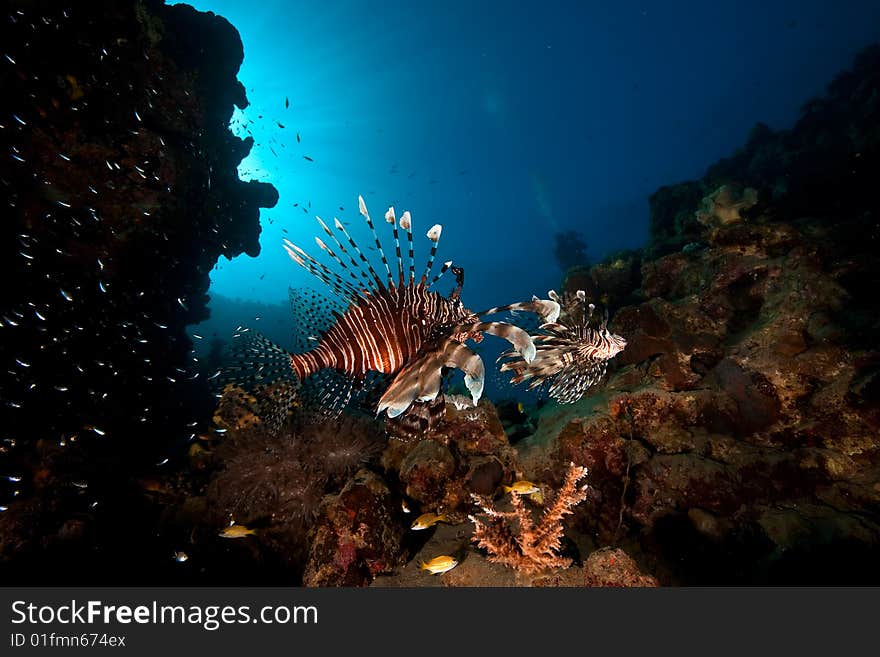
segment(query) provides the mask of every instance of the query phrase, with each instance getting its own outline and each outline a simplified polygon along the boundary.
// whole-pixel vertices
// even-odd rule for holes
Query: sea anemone
[[[384,438],[381,426],[368,416],[343,414],[335,422],[311,427],[303,436],[308,454],[307,461],[313,469],[320,470],[333,481],[340,482],[352,474],[360,467],[368,463],[381,452],[384,445]]]
[[[284,523],[298,520],[311,521],[316,515],[326,489],[326,477],[323,471],[306,468],[303,450],[294,443],[283,445],[259,445],[262,449],[257,448],[240,452],[225,462],[223,468],[208,485],[208,498],[228,516],[240,524],[246,524],[268,519],[273,523]]]

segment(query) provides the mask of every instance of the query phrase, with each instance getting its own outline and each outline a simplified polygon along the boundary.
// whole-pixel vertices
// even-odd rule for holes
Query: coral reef
[[[166,6],[158,0],[78,3],[12,2],[0,28],[5,56],[0,72],[2,126],[0,130],[0,202],[6,210],[0,230],[0,276],[16,284],[0,286],[3,349],[0,355],[0,417],[7,439],[0,469],[23,477],[15,501],[0,492],[0,504],[9,507],[0,523],[18,527],[17,513],[50,514],[39,523],[67,527],[74,517],[85,529],[86,543],[116,529],[97,525],[111,518],[96,511],[113,498],[136,508],[142,501],[130,480],[149,472],[192,432],[196,418],[210,409],[211,397],[195,375],[185,325],[205,318],[209,273],[219,256],[258,253],[259,208],[275,205],[277,193],[270,185],[240,182],[236,169],[252,144],[233,137],[227,126],[234,106],[246,107],[244,88],[235,78],[244,53],[236,30],[223,19],[182,5]],[[111,542],[130,541],[135,545],[117,551],[124,569],[149,542],[147,521]],[[12,567],[25,548],[8,544],[5,537],[0,544],[2,570],[21,578],[24,569]],[[67,550],[51,551],[48,529],[43,545],[32,548],[68,565],[80,557]],[[96,566],[112,582],[117,558],[103,553]],[[62,447],[47,468],[40,440]],[[80,561],[57,579],[58,583],[89,569]],[[89,486],[73,496],[66,494],[70,479]]]
[[[571,564],[571,560],[559,554],[563,532],[562,521],[564,516],[572,513],[572,508],[586,498],[586,486],[579,487],[578,483],[587,475],[587,469],[572,463],[554,500],[544,511],[538,523],[534,522],[531,511],[527,506],[523,496],[515,493],[509,496],[513,511],[499,511],[488,498],[475,495],[474,498],[482,509],[483,517],[469,516],[475,527],[472,539],[478,546],[488,551],[490,561],[500,563],[525,573],[534,573],[539,571],[566,567]]]
[[[880,144],[875,127],[880,120],[880,48],[871,48],[859,55],[853,68],[830,84],[826,97],[808,103],[793,129],[776,133],[758,126],[741,152],[709,168],[704,179],[661,189],[652,198],[652,239],[641,255],[641,275],[616,295],[630,301],[615,314],[613,329],[629,341],[602,395],[582,400],[575,409],[543,409],[535,434],[516,446],[528,477],[557,482],[568,461],[590,468],[591,495],[576,511],[575,525],[603,545],[627,545],[642,555],[663,583],[861,583],[880,581],[875,564],[880,542],[880,411],[876,389],[879,297],[872,291],[880,277],[878,261],[869,254],[878,240],[871,179],[880,171]]]
[[[305,586],[355,586],[369,584],[378,573],[387,572],[397,565],[401,557],[401,541],[404,529],[398,520],[391,492],[379,476],[366,470],[361,470],[336,497],[329,501],[324,510],[311,546],[303,580]]]
[[[633,559],[622,550],[615,548],[604,548],[591,554],[584,563],[584,584],[589,587],[655,587],[659,585],[655,577],[642,573]]]
[[[112,583],[465,586],[652,586],[663,584],[878,584],[880,540],[880,303],[876,188],[880,159],[880,47],[867,49],[787,131],[756,126],[743,148],[708,169],[702,179],[661,188],[650,198],[651,242],[588,266],[584,241],[575,233],[557,235],[557,257],[567,269],[562,288],[614,310],[613,330],[628,340],[603,388],[569,406],[478,403],[449,394],[387,431],[372,417],[348,408],[337,420],[309,424],[303,397],[276,415],[264,400],[294,400],[295,386],[279,380],[255,390],[227,386],[215,408],[183,327],[206,316],[208,273],[219,257],[258,253],[259,210],[278,201],[272,186],[239,181],[235,170],[252,145],[227,131],[232,109],[248,104],[236,75],[244,53],[235,30],[222,18],[154,0],[57,4],[15,1],[2,26],[0,195],[7,212],[0,231],[0,297],[0,427],[0,506],[0,578],[6,584]],[[526,477],[560,491],[549,503],[515,494],[496,502],[500,487]],[[452,555],[459,566],[436,577],[419,570],[418,562]],[[442,512],[447,522],[410,533],[414,516]],[[218,342],[207,360],[221,360]]]
[[[394,473],[401,486],[402,494],[417,504],[421,512],[431,511],[444,513],[460,521],[464,521],[471,501],[471,494],[492,495],[502,484],[514,481],[517,469],[515,454],[509,443],[493,405],[483,398],[476,408],[470,403],[458,403],[454,395],[446,403],[446,413],[441,423],[427,440],[411,442],[392,439],[382,456],[382,466],[387,472]]]
[[[288,564],[289,576],[298,580],[306,566],[320,571],[316,557],[327,552],[327,523],[339,522],[339,504],[353,505],[358,500],[365,502],[364,512],[379,514],[378,501],[372,497],[366,500],[355,482],[373,481],[368,488],[374,492],[381,482],[361,467],[377,459],[386,441],[380,425],[371,417],[347,413],[319,424],[305,424],[289,417],[280,430],[267,426],[255,405],[256,397],[240,388],[226,386],[214,417],[218,430],[212,442],[203,493],[206,506],[203,522],[207,527],[218,528],[230,523],[261,528],[254,540]],[[336,584],[353,584],[356,572],[365,567],[362,560],[352,556],[349,564],[354,570]],[[332,583],[312,573],[310,582],[315,585]],[[321,551],[315,547],[318,542],[323,546]]]

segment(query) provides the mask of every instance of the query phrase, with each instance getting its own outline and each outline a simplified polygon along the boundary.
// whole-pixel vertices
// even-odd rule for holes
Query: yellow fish
[[[521,480],[516,482],[511,486],[503,486],[504,493],[514,493],[520,495],[527,495],[539,492],[539,487],[535,484],[526,480]]]
[[[404,498],[402,501],[401,499],[401,508],[403,512],[407,514],[411,513],[411,510],[408,504]]]
[[[421,515],[415,520],[411,526],[411,530],[421,530],[429,528],[440,522],[446,521],[446,516],[441,514],[439,515],[429,512]]]
[[[207,450],[197,443],[193,443],[190,447],[188,451],[188,455],[192,458],[203,457],[210,455],[212,453],[208,450]]]
[[[517,405],[518,412],[522,414],[524,413],[524,406],[522,402],[519,402]]]
[[[458,565],[458,561],[451,556],[443,555],[434,558],[427,562],[422,562],[420,566],[420,570],[426,570],[433,574],[441,574],[450,570]]]
[[[255,530],[242,525],[233,524],[223,529],[218,535],[225,538],[242,538],[246,536],[256,534]]]

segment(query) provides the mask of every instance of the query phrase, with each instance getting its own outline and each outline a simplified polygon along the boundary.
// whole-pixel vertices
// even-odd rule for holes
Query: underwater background
[[[60,1],[12,0],[1,16],[0,110],[3,275],[0,299],[0,577],[11,584],[106,583],[464,586],[530,585],[877,584],[880,527],[880,380],[876,185],[880,147],[880,5],[874,2],[449,3],[100,1],[71,7]],[[287,352],[305,352],[344,313],[329,288],[286,253],[284,239],[318,257],[315,240],[336,217],[380,272],[382,264],[358,205],[361,194],[395,269],[393,240],[383,215],[394,206],[406,257],[403,211],[410,210],[418,274],[428,257],[430,227],[443,224],[435,271],[448,259],[465,272],[460,301],[470,310],[562,296],[561,325],[581,325],[566,308],[578,292],[610,317],[583,340],[619,335],[627,344],[529,391],[495,362],[509,344],[478,329],[467,334],[486,369],[482,398],[475,407],[460,355],[444,364],[442,391],[422,411],[418,432],[375,410],[390,380],[292,377]],[[497,315],[549,345],[546,314],[525,308]],[[578,388],[574,400],[552,393],[554,380]],[[451,269],[435,289],[449,299],[456,282]]]
[[[311,3],[261,3],[256,7],[232,0],[191,3],[198,9],[226,17],[242,35],[246,54],[238,77],[247,88],[249,107],[233,114],[231,131],[256,143],[238,169],[243,180],[269,181],[281,194],[278,205],[262,214],[259,258],[221,259],[211,274],[212,318],[195,332],[226,339],[246,318],[260,317],[259,330],[286,345],[289,341],[288,287],[315,286],[309,274],[293,266],[281,246],[282,238],[310,246],[317,216],[351,221],[362,230],[356,200],[359,193],[376,212],[389,206],[412,211],[416,226],[445,225],[440,260],[451,258],[467,272],[466,302],[475,309],[508,303],[556,288],[567,268],[597,261],[617,251],[644,246],[649,234],[648,198],[662,185],[698,177],[706,167],[743,144],[757,121],[776,129],[792,126],[805,99],[812,97],[867,44],[877,39],[880,8],[872,2],[738,3],[551,3],[538,8],[530,3],[389,3],[380,9],[365,2]],[[243,308],[234,301],[281,306]]]

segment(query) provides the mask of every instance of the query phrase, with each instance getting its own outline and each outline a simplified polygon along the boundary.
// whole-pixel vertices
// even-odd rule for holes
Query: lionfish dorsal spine
[[[348,251],[342,243],[326,224],[322,221],[320,217],[315,217],[327,235],[333,240],[340,250],[349,260],[351,264],[350,268],[340,262],[343,267],[351,272],[356,272],[363,279],[363,283],[357,280],[356,276],[352,274],[359,286],[364,286],[369,291],[372,287],[373,280],[369,276]],[[337,229],[342,229],[343,233],[347,235],[344,231],[344,226],[340,223],[338,219],[334,218],[335,225]],[[357,248],[355,244],[353,248]]]
[[[452,265],[453,260],[445,261],[440,270],[434,277],[426,286],[426,288],[429,288],[439,281],[442,276],[449,270]]]
[[[365,219],[371,231],[374,238],[377,250],[386,269],[388,284],[389,286],[393,285],[393,280],[390,267],[383,249],[373,222],[366,207],[363,197],[359,195],[358,200],[360,213]]]
[[[411,285],[415,279],[414,250],[412,231],[412,219],[410,211],[406,210],[403,214],[400,220],[400,226],[405,230],[407,235],[408,249],[409,275],[409,281]]]
[[[318,263],[301,249],[285,238],[283,246],[285,250],[288,254],[295,262],[321,281],[342,300],[347,301],[351,298],[350,286],[337,275],[324,267]],[[319,265],[331,275],[329,276],[320,270],[317,265]]]
[[[340,230],[349,242],[350,246],[358,256],[362,264],[366,265],[372,279],[381,289],[382,285],[382,282],[377,273],[349,233],[348,232],[343,224],[337,219],[335,221],[335,227]],[[367,279],[366,274],[363,278]]]
[[[398,227],[393,206],[391,206],[385,214],[385,219],[392,227],[396,258],[397,262],[399,284],[403,285],[404,272],[399,237]]]
[[[442,234],[442,225],[436,224],[428,231],[426,235],[432,244],[425,270],[420,280],[420,283],[424,284],[430,274],[436,254],[440,238]],[[431,282],[426,286],[429,287],[439,279],[439,275]],[[445,269],[439,274],[441,275],[445,273]],[[451,260],[448,264],[451,267]]]
[[[294,251],[300,256],[300,260],[308,263],[312,268],[305,267],[314,275],[325,282],[341,299],[348,301],[358,298],[360,296],[360,292],[335,272],[316,260],[302,249],[285,239],[285,248],[289,247],[288,254],[292,256],[290,249]],[[319,244],[326,250],[326,246],[318,239]]]
[[[348,273],[354,282],[354,284],[348,283],[351,289],[355,290],[355,295],[360,296],[358,289],[360,282],[354,272],[348,268],[338,255],[317,236],[314,239],[320,249],[327,253],[332,259],[334,259],[344,272]]]

